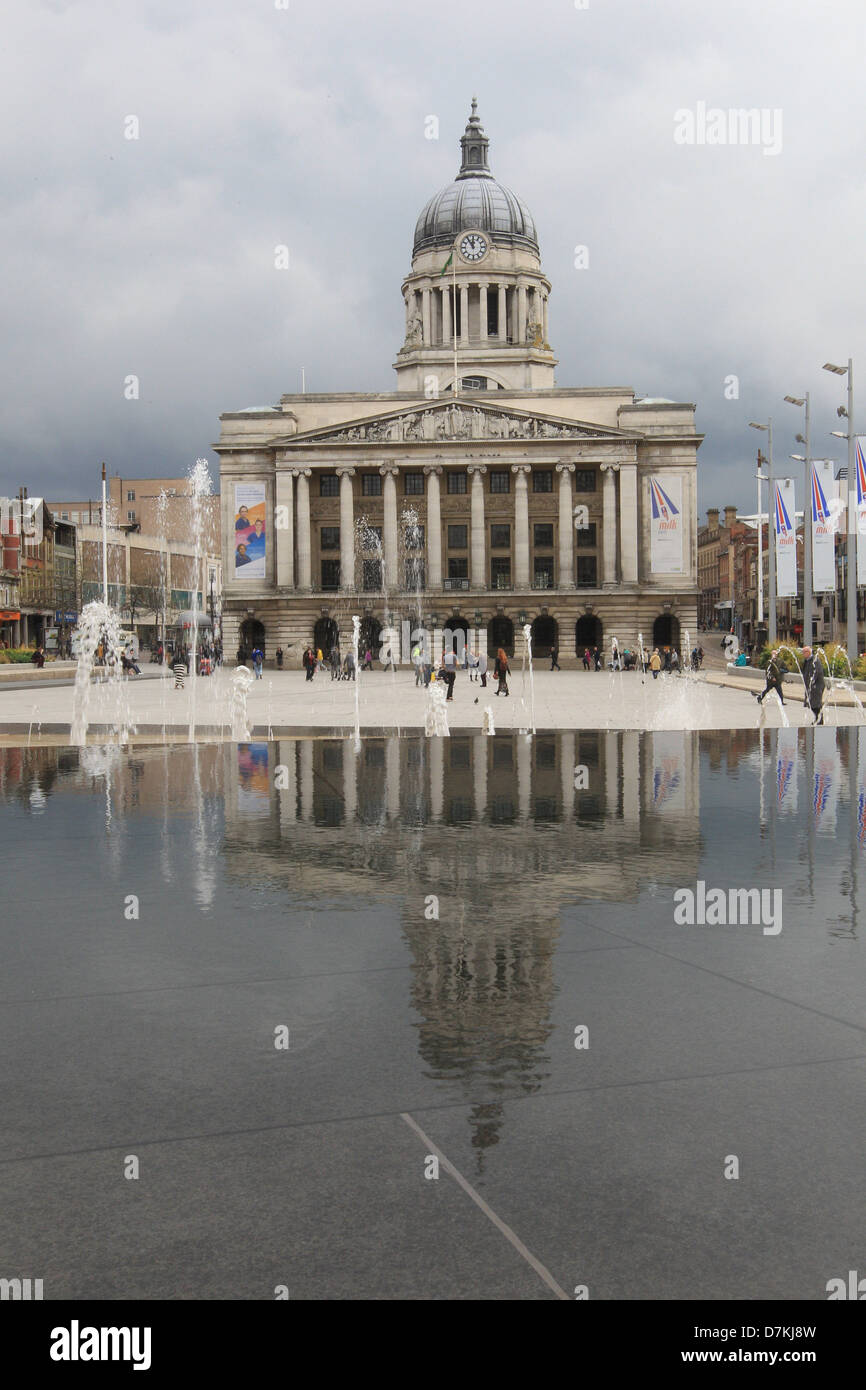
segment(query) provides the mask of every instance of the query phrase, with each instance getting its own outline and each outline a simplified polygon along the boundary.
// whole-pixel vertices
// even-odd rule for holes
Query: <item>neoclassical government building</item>
[[[307,642],[348,649],[354,613],[375,651],[381,627],[408,619],[425,627],[474,631],[476,640],[521,653],[524,623],[531,624],[534,650],[542,656],[556,643],[565,665],[586,645],[633,644],[640,630],[646,643],[679,642],[681,628],[697,630],[697,448],[694,404],[636,397],[631,389],[558,387],[550,338],[550,283],[543,271],[535,223],[526,205],[491,173],[486,137],[474,103],[461,143],[460,172],[426,204],[416,223],[410,273],[402,280],[406,335],[395,360],[396,389],[389,393],[285,394],[276,406],[223,413],[219,443],[224,573],[223,638],[226,652],[261,641],[269,660],[280,645],[294,666]]]

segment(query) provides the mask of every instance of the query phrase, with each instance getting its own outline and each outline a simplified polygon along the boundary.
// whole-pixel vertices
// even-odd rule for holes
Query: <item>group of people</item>
[[[825,688],[824,666],[820,654],[815,654],[811,647],[807,646],[802,649],[804,659],[801,673],[804,685],[803,707],[811,710],[814,724],[823,724],[823,704]],[[776,693],[781,705],[784,705],[783,684],[784,669],[779,658],[779,650],[772,650],[770,659],[765,670],[765,688],[761,693],[752,691],[760,706],[771,691]]]

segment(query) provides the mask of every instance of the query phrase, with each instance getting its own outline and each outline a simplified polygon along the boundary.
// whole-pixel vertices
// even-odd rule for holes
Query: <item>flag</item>
[[[445,274],[452,262],[454,253],[452,248],[451,252],[448,258],[442,268],[440,272],[440,277]]]
[[[775,520],[776,568],[776,595],[780,598],[797,596],[797,561],[796,538],[793,522],[795,511],[794,479],[783,479],[774,483],[775,501],[774,506]]]
[[[833,591],[836,585],[835,568],[835,540],[836,518],[830,504],[834,483],[832,461],[819,460],[811,462],[811,507],[813,586],[815,593]]]

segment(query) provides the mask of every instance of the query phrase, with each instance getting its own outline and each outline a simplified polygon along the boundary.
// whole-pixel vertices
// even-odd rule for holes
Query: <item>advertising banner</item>
[[[234,491],[235,512],[234,529],[234,576],[235,580],[248,579],[264,579],[266,574],[266,515],[265,482],[235,484]]]
[[[786,478],[774,482],[775,500],[776,575],[776,590],[778,598],[797,597],[797,553],[796,548],[794,479]]]
[[[866,445],[866,437],[857,437],[855,447],[856,482],[857,488],[857,515],[855,543],[857,548],[857,586],[866,585],[866,461],[864,461],[864,445]]]
[[[650,476],[651,514],[651,569],[653,574],[683,574],[683,550],[682,477]]]
[[[832,460],[815,460],[811,465],[812,590],[817,593],[832,591],[836,588],[835,554],[835,537],[838,521],[837,513],[838,507],[833,506],[835,487]]]

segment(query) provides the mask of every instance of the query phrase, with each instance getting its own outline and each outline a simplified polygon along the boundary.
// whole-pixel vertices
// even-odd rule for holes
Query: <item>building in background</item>
[[[524,202],[494,178],[488,164],[488,143],[474,104],[461,142],[462,162],[454,180],[430,199],[416,223],[410,273],[402,279],[406,335],[396,357],[397,389],[391,392],[283,395],[277,405],[229,412],[221,416],[220,454],[225,650],[260,644],[270,658],[279,645],[297,665],[305,645],[348,648],[353,613],[362,617],[362,641],[377,651],[385,625],[404,618],[427,627],[479,632],[488,650],[523,651],[525,624],[540,657],[556,646],[568,665],[584,646],[635,645],[640,632],[648,644],[679,644],[681,628],[697,628],[696,407],[618,387],[556,387],[548,308],[551,284],[543,272],[535,223]],[[378,212],[371,192],[369,217]]]

